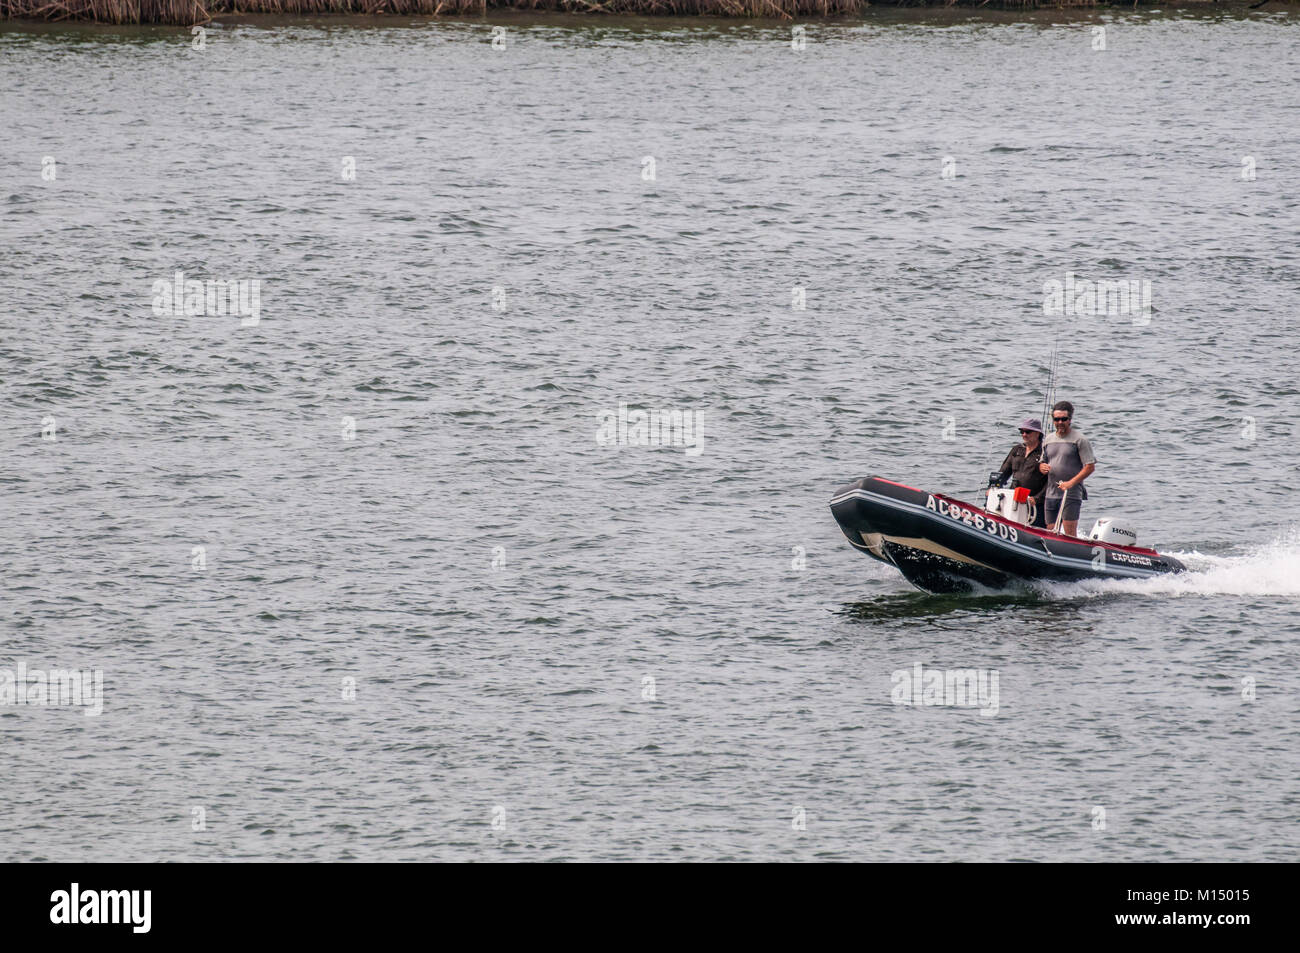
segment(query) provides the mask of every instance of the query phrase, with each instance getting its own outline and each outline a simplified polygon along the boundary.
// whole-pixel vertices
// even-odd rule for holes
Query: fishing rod
[[[1055,337],[1047,385],[1045,392],[1043,410],[1039,419],[1044,429],[1054,413],[1051,409],[1055,401],[1056,383],[1058,367],[1060,332],[1058,327]],[[1047,433],[1042,432],[1039,441],[1040,464],[1047,463],[1045,450]],[[1065,498],[1063,498],[1054,532],[1059,532],[1060,523],[1064,513]],[[1047,485],[1044,490],[1043,504],[1046,508],[1047,491],[1050,490],[1051,475],[1049,463],[1049,471],[1047,475]]]
[[[1060,332],[1058,327],[1056,334],[1050,363],[1047,385],[1045,389],[1043,409],[1039,417],[1040,422],[1048,420],[1051,412],[1050,408],[1055,396],[1057,371],[1059,367],[1059,348]],[[1040,463],[1044,461],[1044,452],[1046,433],[1040,433],[1039,445]],[[995,474],[991,473],[987,486],[990,490],[1001,483],[995,483]],[[1033,512],[1030,517],[1031,522],[1037,521],[1037,513]],[[991,441],[988,456],[992,457],[993,445]],[[1034,506],[1032,497],[1029,505]],[[1050,472],[1048,478],[1050,482]]]
[[[1048,384],[1045,392],[1043,410],[1039,420],[1046,422],[1049,418],[1051,406],[1054,400],[1056,385],[1056,378],[1058,366],[1059,344],[1060,334],[1058,330],[1054,344],[1049,372]]]

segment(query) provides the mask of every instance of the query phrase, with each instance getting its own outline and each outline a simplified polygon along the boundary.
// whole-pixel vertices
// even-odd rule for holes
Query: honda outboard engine
[[[1137,546],[1137,533],[1129,527],[1117,524],[1112,518],[1097,519],[1088,537],[1091,540],[1129,546]]]

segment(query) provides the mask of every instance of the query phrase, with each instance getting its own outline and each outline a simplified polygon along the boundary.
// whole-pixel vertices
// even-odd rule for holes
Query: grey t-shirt
[[[1059,481],[1070,481],[1088,464],[1095,464],[1096,460],[1089,442],[1077,429],[1071,427],[1063,438],[1054,432],[1046,436],[1043,442],[1043,460],[1050,465],[1051,470],[1048,476],[1047,497],[1059,498],[1064,495],[1057,485]],[[1070,491],[1070,499],[1081,498],[1082,485]]]

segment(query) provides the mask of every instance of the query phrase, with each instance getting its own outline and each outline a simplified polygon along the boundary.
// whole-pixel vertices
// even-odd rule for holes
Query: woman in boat
[[[1048,476],[1040,470],[1043,433],[1042,421],[1031,418],[1023,421],[1019,429],[1022,441],[1011,449],[1001,466],[1000,479],[1004,484],[1009,477],[1014,477],[1016,487],[1026,487],[1034,504],[1035,517],[1031,525],[1037,527],[1045,527],[1045,495]]]

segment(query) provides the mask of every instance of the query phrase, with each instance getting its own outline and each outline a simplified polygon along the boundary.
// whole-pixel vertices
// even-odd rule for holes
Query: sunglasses
[[[1037,431],[1021,429],[1019,432],[1022,435],[1033,433],[1037,433]]]
[[[1068,416],[1063,417],[1054,417],[1052,418],[1054,422],[1066,422],[1072,419]]]

